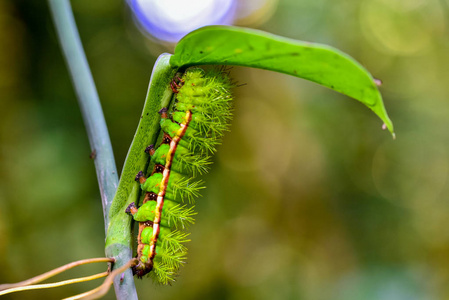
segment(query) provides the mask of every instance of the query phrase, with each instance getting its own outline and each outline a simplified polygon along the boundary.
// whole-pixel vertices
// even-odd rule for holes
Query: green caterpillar
[[[181,78],[178,74],[170,84],[176,98],[170,110],[164,108],[160,110],[161,119],[160,123],[162,132],[157,150],[152,144],[144,150],[150,155],[150,175],[147,179],[142,171],[137,174],[136,181],[140,182],[142,190],[146,192],[142,205],[138,209],[133,201],[125,211],[132,215],[134,220],[139,222],[138,244],[137,251],[138,264],[133,269],[133,273],[140,278],[149,272],[155,281],[164,284],[171,283],[186,258],[187,247],[183,244],[188,243],[186,228],[194,222],[193,202],[203,188],[202,181],[192,181],[196,176],[207,172],[210,164],[210,155],[214,153],[225,131],[229,130],[229,124],[232,117],[232,96],[230,92],[232,84],[227,73],[222,70],[205,71],[199,68],[189,68]]]

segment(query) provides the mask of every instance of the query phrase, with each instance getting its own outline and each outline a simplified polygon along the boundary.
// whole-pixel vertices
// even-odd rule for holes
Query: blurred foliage
[[[159,287],[148,280],[136,281],[141,299],[329,299],[449,299],[449,261],[448,206],[449,138],[449,91],[447,83],[449,76],[449,26],[446,0],[365,0],[361,1],[325,0],[280,0],[271,18],[258,28],[277,34],[297,39],[330,44],[353,56],[384,83],[381,89],[387,109],[395,124],[397,140],[393,141],[375,116],[361,104],[312,83],[271,72],[235,67],[231,73],[243,86],[236,89],[236,109],[232,132],[226,136],[211,173],[205,177],[208,188],[197,204],[198,218],[192,229],[189,259],[178,280],[172,287]],[[0,283],[19,281],[74,260],[103,256],[104,237],[100,199],[93,164],[89,159],[89,146],[71,83],[58,45],[45,1],[6,0],[0,2],[0,212]],[[80,1],[72,2],[79,29],[98,89],[109,128],[118,168],[122,166],[139,117],[156,54],[147,49],[153,45],[135,27],[124,3],[119,1]],[[96,283],[51,290],[27,292],[3,297],[7,299],[57,299],[87,290]],[[71,272],[65,278],[103,271],[102,265]]]

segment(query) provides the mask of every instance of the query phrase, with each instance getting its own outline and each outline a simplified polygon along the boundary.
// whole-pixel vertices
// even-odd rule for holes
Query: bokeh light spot
[[[129,0],[129,3],[139,24],[143,30],[159,40],[166,41],[172,43],[176,42],[189,32],[206,25],[229,25],[233,23],[236,6],[236,1],[232,0],[210,0],[192,1],[170,0],[163,1],[149,0]]]

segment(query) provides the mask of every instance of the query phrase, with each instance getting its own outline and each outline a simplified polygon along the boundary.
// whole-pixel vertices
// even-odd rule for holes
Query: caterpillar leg
[[[184,83],[186,81],[180,77],[178,76],[180,75],[176,75],[175,78],[174,77],[170,83],[170,86],[173,92],[177,94]],[[176,82],[178,81],[179,83]]]
[[[132,215],[136,214],[138,210],[135,204],[135,202],[133,202],[126,208],[125,212],[128,214]]]

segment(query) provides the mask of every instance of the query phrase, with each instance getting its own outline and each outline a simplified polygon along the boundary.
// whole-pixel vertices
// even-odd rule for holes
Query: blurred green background
[[[449,299],[449,186],[448,182],[449,162],[449,2],[445,0],[281,0],[269,7],[269,13],[251,26],[291,38],[329,44],[353,56],[384,83],[380,89],[397,135],[395,142],[381,127],[381,122],[371,111],[356,101],[310,82],[271,72],[235,67],[231,72],[238,82],[247,84],[235,89],[236,105],[235,120],[216,157],[213,169],[205,179],[207,187],[196,207],[198,214],[191,236],[188,261],[176,283],[170,287],[157,286],[148,279],[136,281],[140,299],[374,299],[378,300]],[[104,239],[102,211],[93,162],[89,159],[90,149],[74,93],[45,1],[5,0],[0,2],[0,212],[0,283],[20,281],[74,260],[104,256]],[[160,53],[173,50],[146,37],[134,24],[130,10],[123,1],[79,0],[72,3],[76,20],[102,103],[119,171],[122,166],[139,118],[154,61]],[[13,294],[3,299],[57,299],[86,291],[101,282],[96,282],[49,290]],[[71,272],[56,279],[68,278],[105,271],[104,264]],[[106,299],[115,299],[111,291]]]

